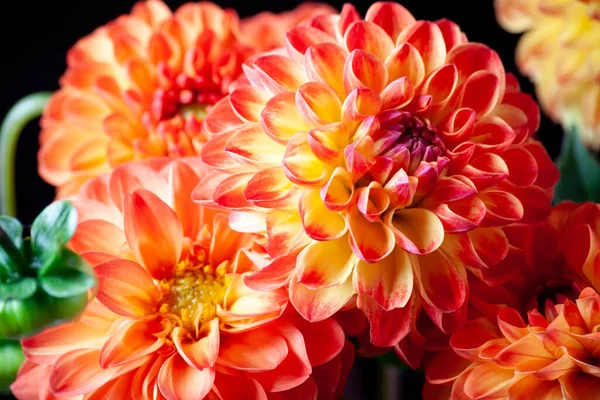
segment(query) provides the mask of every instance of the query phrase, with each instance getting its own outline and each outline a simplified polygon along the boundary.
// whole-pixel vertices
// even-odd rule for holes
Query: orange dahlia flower
[[[534,308],[528,314],[529,325],[525,323],[515,309],[505,308],[498,313],[497,324],[484,318],[471,321],[460,331],[452,336],[450,343],[452,349],[440,353],[431,362],[426,374],[429,383],[424,392],[424,399],[557,399],[593,399],[600,393],[600,368],[595,361],[600,344],[597,333],[600,328],[600,296],[593,288],[585,288],[575,301],[565,300],[558,304],[547,303],[543,315]]]
[[[538,96],[545,111],[568,129],[574,124],[584,143],[596,149],[600,148],[600,2],[596,0],[494,0],[498,20],[505,29],[514,33],[526,32],[517,47],[517,63],[521,71],[535,83]]]
[[[185,4],[172,13],[161,0],[150,0],[137,3],[131,13],[120,17],[78,41],[67,55],[68,68],[61,80],[61,88],[51,99],[42,118],[41,148],[39,154],[39,172],[46,181],[59,188],[59,196],[75,193],[84,182],[123,163],[153,156],[183,157],[197,154],[203,139],[201,122],[209,108],[226,94],[230,83],[240,75],[244,61],[257,50],[283,44],[283,39],[241,35],[238,18],[234,11],[221,9],[217,5],[206,2]],[[260,31],[262,24],[289,26],[312,11],[302,8],[298,15],[294,12],[278,17],[247,21],[245,30]],[[325,7],[315,7],[314,14],[325,11]]]
[[[207,176],[194,194],[195,200],[233,209],[232,228],[245,231],[266,230],[268,251],[275,261],[245,279],[249,286],[262,290],[289,284],[291,301],[303,317],[314,322],[329,317],[349,302],[364,310],[371,322],[371,338],[376,345],[392,345],[405,335],[421,306],[444,331],[451,331],[464,321],[468,290],[466,270],[486,269],[506,256],[508,245],[500,226],[518,221],[531,222],[545,217],[550,210],[550,196],[558,173],[542,146],[531,138],[538,127],[540,113],[534,101],[519,90],[514,77],[506,75],[497,53],[481,44],[469,42],[457,26],[449,21],[418,21],[403,7],[394,3],[375,3],[362,19],[350,4],[338,15],[323,15],[287,32],[285,51],[260,55],[244,71],[248,84],[242,83],[211,109],[204,125],[212,137],[202,150],[203,161],[217,169]]]
[[[333,319],[311,324],[286,307],[288,300],[286,290],[254,291],[244,284],[243,277],[265,261],[260,237],[229,230],[227,216],[220,212],[207,210],[191,202],[191,192],[198,182],[202,165],[191,166],[194,161],[153,160],[145,163],[130,163],[85,185],[75,203],[82,219],[70,246],[93,264],[99,281],[96,299],[77,321],[54,328],[22,341],[28,361],[22,368],[12,390],[21,399],[57,397],[160,399],[233,399],[300,398],[333,397],[339,390],[338,382],[344,381],[353,357],[352,345],[346,343],[342,329]]]

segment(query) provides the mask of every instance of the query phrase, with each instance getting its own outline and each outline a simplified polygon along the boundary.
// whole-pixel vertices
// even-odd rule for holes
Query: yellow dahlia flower
[[[244,67],[246,80],[212,108],[204,122],[211,139],[202,149],[203,161],[215,168],[196,189],[195,199],[235,210],[229,223],[240,231],[266,230],[268,252],[276,260],[245,280],[250,286],[265,289],[289,284],[291,301],[305,318],[315,321],[327,318],[344,306],[353,304],[364,310],[371,322],[371,338],[375,344],[388,346],[405,337],[421,308],[447,333],[464,322],[468,294],[467,269],[479,273],[503,259],[508,251],[507,240],[499,226],[519,221],[532,222],[545,217],[550,210],[550,194],[558,176],[555,168],[542,146],[531,137],[538,128],[539,111],[533,99],[520,91],[513,76],[507,75],[497,54],[483,44],[469,43],[457,25],[449,21],[417,21],[405,8],[395,3],[374,3],[363,19],[350,4],[338,15],[323,15],[287,32],[285,49],[256,56],[252,64]]]
[[[517,53],[517,63],[522,72],[535,83],[538,96],[544,110],[554,119],[569,128],[574,125],[585,144],[596,149],[600,148],[600,0],[494,0],[498,20],[505,29],[514,33],[525,32],[518,46]]]

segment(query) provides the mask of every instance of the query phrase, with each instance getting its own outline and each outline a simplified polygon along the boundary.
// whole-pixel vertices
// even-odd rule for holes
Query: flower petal
[[[210,368],[214,367],[219,352],[220,344],[219,324],[218,320],[214,319],[204,325],[200,331],[201,339],[189,343],[186,340],[186,330],[177,326],[172,332],[173,342],[176,347],[179,354],[190,366],[199,369]]]
[[[124,223],[127,240],[135,256],[157,280],[166,276],[178,262],[182,249],[183,229],[177,214],[154,194],[146,190],[139,189],[125,197],[124,204]]]
[[[290,300],[298,312],[306,319],[312,322],[316,322],[324,320],[337,312],[345,305],[355,292],[352,286],[352,281],[350,278],[341,285],[314,290],[310,290],[303,284],[298,282],[296,277],[292,277],[290,284]]]
[[[440,220],[435,214],[430,211],[423,209],[414,208],[401,210],[388,214],[386,222],[393,232],[398,245],[406,251],[410,253],[421,255],[430,253],[436,250],[442,243],[444,236],[444,229]]]
[[[298,277],[298,282],[304,284],[308,289],[313,290],[341,285],[348,279],[358,260],[350,247],[345,237],[340,239],[320,242],[316,241],[310,244],[300,252],[297,259],[296,266]]]
[[[97,297],[99,301],[112,311],[120,315],[136,317],[142,317],[154,313],[160,295],[151,277],[147,271],[137,263],[128,260],[120,259],[115,259],[100,264],[95,267],[95,271],[98,277],[98,290]]]
[[[183,358],[177,353],[175,353],[163,363],[158,376],[158,386],[163,396],[170,400],[202,399],[209,393],[213,385],[216,371],[212,368],[207,368],[200,370],[189,366]]]

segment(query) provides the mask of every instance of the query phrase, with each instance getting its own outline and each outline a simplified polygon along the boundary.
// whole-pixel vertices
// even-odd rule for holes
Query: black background
[[[121,14],[129,12],[135,2],[124,0],[84,1],[77,0],[3,2],[2,9],[3,20],[0,26],[0,116],[4,116],[15,101],[32,92],[57,89],[59,78],[66,68],[65,57],[68,50],[76,40]],[[436,20],[440,18],[448,18],[458,23],[471,41],[483,42],[498,52],[503,60],[507,71],[517,73],[514,61],[514,52],[519,36],[505,33],[495,20],[492,0],[405,0],[400,2],[412,12],[417,19]],[[38,177],[36,161],[38,126],[33,123],[24,132],[18,150],[17,171],[18,217],[28,224],[53,198],[54,190]],[[374,360],[365,360],[360,363],[361,368],[354,370],[350,382],[352,389],[348,397],[354,399],[378,398],[379,374]],[[222,0],[217,2],[220,6],[234,8],[242,18],[264,10],[276,12],[295,7],[300,1],[258,1]],[[553,158],[557,156],[563,131],[544,116],[539,136]],[[420,374],[404,373],[395,386],[396,397],[407,399],[419,399]],[[517,74],[524,91],[533,94],[533,88],[527,79]],[[371,2],[357,1],[354,3],[363,16]],[[167,0],[167,4],[173,9],[185,1]],[[328,2],[339,10],[343,1]]]

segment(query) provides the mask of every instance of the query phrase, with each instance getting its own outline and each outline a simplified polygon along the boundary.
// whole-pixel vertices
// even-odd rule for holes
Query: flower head
[[[511,246],[522,254],[508,257],[516,273],[500,287],[473,290],[471,298],[470,320],[464,328],[452,336],[448,348],[439,352],[428,364],[427,375],[429,383],[425,390],[426,398],[445,398],[449,395],[475,399],[497,397],[522,398],[524,392],[535,398],[582,398],[583,392],[595,393],[600,387],[600,379],[595,362],[599,324],[596,316],[600,305],[600,273],[596,267],[600,246],[598,224],[600,218],[599,205],[594,203],[579,204],[564,202],[555,207],[545,223],[538,225],[523,225],[506,228]],[[524,323],[522,316],[527,316],[528,324]]]
[[[600,371],[594,360],[597,356],[598,342],[600,296],[593,288],[585,288],[574,302],[565,298],[560,304],[547,304],[543,315],[535,309],[528,313],[527,325],[515,309],[505,308],[498,313],[497,322],[483,318],[471,321],[460,331],[452,336],[450,343],[452,349],[439,353],[431,362],[427,371],[428,385],[424,393],[424,399],[464,398],[469,399],[509,398],[556,398],[581,399],[600,391]]]
[[[531,222],[545,217],[550,210],[550,196],[558,174],[542,146],[531,138],[538,126],[539,112],[534,100],[520,91],[514,77],[506,75],[498,54],[480,43],[469,43],[457,25],[449,21],[418,21],[405,9],[396,3],[375,3],[362,19],[350,4],[338,15],[321,15],[287,33],[285,50],[256,56],[252,64],[244,67],[247,84],[241,84],[215,106],[204,121],[211,138],[202,150],[203,161],[217,169],[206,177],[193,195],[195,199],[235,210],[232,228],[245,231],[266,230],[268,252],[276,260],[245,280],[251,287],[266,289],[289,284],[291,301],[303,317],[314,321],[325,319],[346,305],[358,304],[371,320],[371,337],[375,344],[390,346],[406,335],[422,307],[444,331],[451,331],[464,321],[468,291],[467,270],[487,269],[507,254],[507,239],[498,226],[520,221]]]
[[[538,96],[545,111],[556,120],[561,122],[569,130],[574,123],[584,143],[597,149],[600,145],[600,49],[600,3],[596,0],[571,0],[561,1],[529,0],[494,0],[498,20],[506,30],[516,33],[526,32],[517,47],[517,63],[521,71],[535,83]]]
[[[241,35],[237,14],[232,10],[223,10],[214,4],[206,2],[184,4],[173,13],[161,0],[150,0],[137,3],[131,13],[120,17],[78,41],[67,56],[68,68],[61,80],[61,88],[51,99],[42,119],[41,148],[39,154],[40,175],[59,189],[59,196],[75,193],[84,182],[125,162],[152,157],[183,157],[197,154],[204,139],[201,122],[209,109],[227,93],[230,83],[241,75],[243,62],[257,50],[280,44],[267,37],[268,43],[262,43],[262,37]],[[283,23],[287,26],[295,22],[293,11],[280,21],[275,16],[269,22],[275,25]],[[256,20],[252,25],[259,30],[262,23]]]
[[[288,391],[308,393],[335,393],[338,389],[338,379],[318,379],[317,374],[333,374],[343,382],[352,353],[340,326],[331,319],[313,325],[301,318],[290,308],[286,310],[288,299],[285,289],[257,292],[244,285],[243,276],[265,261],[260,237],[229,230],[227,214],[206,209],[192,203],[190,194],[203,171],[201,163],[192,167],[194,160],[173,161],[157,159],[141,163],[129,163],[86,184],[75,201],[81,221],[70,245],[94,266],[99,282],[97,301],[91,303],[79,320],[46,331],[21,342],[28,360],[12,388],[20,398],[29,398],[32,392],[51,392],[58,397],[101,396],[109,393],[116,398],[134,398],[199,399],[216,395],[224,399],[252,398],[265,399],[267,393],[281,392],[285,399]]]

